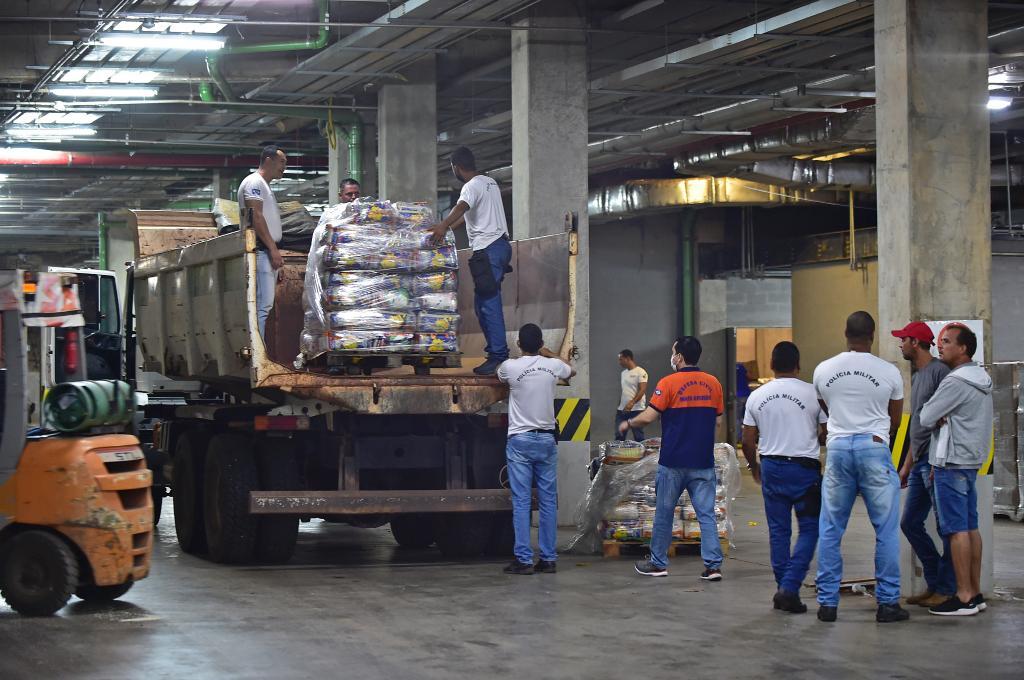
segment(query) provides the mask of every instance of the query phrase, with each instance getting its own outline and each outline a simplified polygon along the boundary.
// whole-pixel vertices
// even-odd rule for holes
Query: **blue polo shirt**
[[[704,469],[714,467],[714,455],[716,420],[724,411],[723,391],[720,382],[713,376],[702,371],[697,367],[686,367],[660,380],[648,405],[661,413],[662,425],[662,442],[659,463],[667,467]]]

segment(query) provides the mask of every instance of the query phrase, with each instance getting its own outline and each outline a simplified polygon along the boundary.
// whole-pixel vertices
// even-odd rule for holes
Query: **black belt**
[[[257,251],[268,251],[268,249],[262,240],[257,237],[257,241],[256,248]],[[280,241],[275,242],[275,246],[280,246]]]
[[[817,458],[803,457],[796,457],[777,455],[769,455],[765,456],[762,456],[762,461],[766,459],[784,461],[797,464],[807,468],[820,470],[821,466],[820,462]]]
[[[549,434],[557,438],[557,430],[553,429],[532,429],[527,432],[536,433]]]

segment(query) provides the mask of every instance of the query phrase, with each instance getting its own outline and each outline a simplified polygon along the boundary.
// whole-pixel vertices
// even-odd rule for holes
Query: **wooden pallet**
[[[633,553],[651,549],[649,541],[622,541],[610,539],[603,541],[603,556],[617,558],[621,556],[622,552]],[[701,540],[697,539],[675,539],[670,543],[667,553],[667,557],[675,557],[677,551],[685,546],[700,546]],[[729,541],[725,538],[719,538],[723,555],[728,556],[729,552]]]
[[[369,375],[375,370],[395,369],[405,365],[413,366],[417,375],[429,374],[430,368],[460,368],[462,355],[458,353],[437,353],[433,354],[419,353],[348,352],[331,352],[326,355],[327,366],[332,372],[353,375]]]

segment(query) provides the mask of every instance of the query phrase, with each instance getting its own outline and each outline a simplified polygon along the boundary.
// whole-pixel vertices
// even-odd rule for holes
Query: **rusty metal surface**
[[[250,513],[255,514],[314,515],[323,514],[358,515],[436,512],[456,512],[501,511],[511,509],[511,497],[508,489],[480,489],[476,490],[364,491],[250,491]]]
[[[350,382],[338,385],[311,384],[305,387],[281,386],[280,390],[305,400],[322,401],[337,406],[346,411],[373,414],[401,413],[406,414],[474,414],[507,397],[507,388],[499,384],[462,384],[459,379],[443,380],[439,383],[414,385],[404,380],[384,381],[374,381],[372,377],[360,383]]]

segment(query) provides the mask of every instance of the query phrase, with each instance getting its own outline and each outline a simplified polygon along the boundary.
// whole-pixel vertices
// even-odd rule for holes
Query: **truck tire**
[[[173,476],[172,487],[175,530],[179,545],[184,553],[199,554],[206,552],[206,539],[203,512],[204,468],[208,438],[205,432],[198,430],[183,432],[177,439],[173,461]],[[156,516],[156,506],[154,502],[154,519]]]
[[[0,560],[0,594],[15,611],[27,616],[46,616],[51,615],[65,606],[78,583],[79,569],[78,561],[66,541],[58,536],[41,530],[28,530],[13,536],[3,548]]]
[[[512,558],[514,549],[515,536],[511,511],[492,513],[490,532],[486,552],[488,556]]]
[[[118,599],[130,590],[134,583],[130,580],[122,584],[102,586],[93,585],[85,586],[81,586],[76,590],[75,595],[86,602],[109,602]]]
[[[162,511],[162,507],[165,490],[164,486],[151,486],[151,493],[153,509],[153,526],[158,526]]]
[[[302,490],[304,486],[298,465],[293,442],[279,439],[265,439],[257,446],[257,455],[260,490]],[[264,515],[257,518],[258,524],[255,551],[255,557],[258,562],[269,564],[282,564],[288,562],[294,553],[298,533],[299,517],[290,516]]]
[[[436,543],[442,555],[447,558],[473,558],[481,556],[487,546],[492,520],[489,512],[466,512],[464,513],[440,513],[435,515],[433,523]]]
[[[401,548],[418,549],[426,548],[434,543],[435,539],[434,533],[433,520],[429,515],[421,514],[403,514],[391,518],[390,523],[391,531],[395,540]]]
[[[242,435],[231,433],[216,434],[210,441],[204,468],[205,480],[204,499],[206,539],[209,557],[215,562],[233,564],[251,563],[254,555],[258,525],[258,517],[249,513],[249,493],[258,489],[258,473],[250,439]]]

